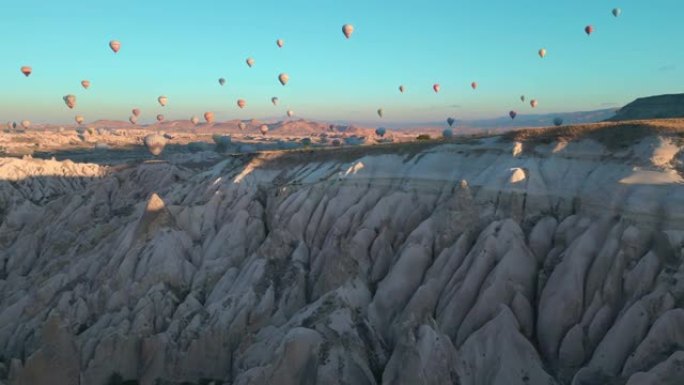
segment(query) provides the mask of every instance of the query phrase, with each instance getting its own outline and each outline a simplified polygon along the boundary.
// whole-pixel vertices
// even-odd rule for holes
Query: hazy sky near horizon
[[[522,0],[397,0],[390,2],[377,0],[195,1],[126,0],[116,1],[75,0],[71,1],[23,0],[0,4],[4,29],[0,42],[0,120],[69,123],[79,113],[88,121],[100,119],[126,120],[134,106],[142,109],[141,122],[151,122],[159,112],[169,119],[187,118],[208,111],[215,112],[217,120],[284,117],[288,107],[300,118],[387,123],[402,121],[440,121],[449,115],[461,119],[503,116],[512,108],[520,114],[589,110],[620,106],[640,96],[681,92],[684,75],[684,51],[682,47],[684,4],[681,0],[584,0],[562,1]],[[70,111],[61,99],[65,94],[77,95],[77,107]],[[345,39],[340,28],[348,22],[356,28],[351,40]],[[540,102],[535,110],[518,99],[523,94]],[[121,50],[115,55],[107,45],[112,38],[121,41]],[[290,74],[290,81],[284,88],[277,80],[280,71]],[[33,66],[33,74],[27,78],[19,71],[22,65]],[[168,105],[163,108],[156,101],[159,95],[168,96]],[[596,30],[589,38],[582,29],[590,23]],[[541,60],[536,52],[542,47],[548,50],[547,58]],[[617,19],[610,12],[617,6],[624,12]],[[239,97],[249,104],[241,111],[236,104]],[[89,79],[91,87],[84,91],[79,81]],[[251,69],[244,62],[249,55],[256,60]],[[286,43],[280,50],[274,42],[281,37]],[[441,83],[439,94],[432,91],[432,83]],[[278,96],[281,104],[274,107],[269,99]],[[384,108],[383,120],[376,115],[377,108]],[[480,83],[476,92],[469,87],[472,81]],[[228,83],[221,88],[217,80],[225,77]],[[407,88],[403,95],[397,89],[401,83]]]

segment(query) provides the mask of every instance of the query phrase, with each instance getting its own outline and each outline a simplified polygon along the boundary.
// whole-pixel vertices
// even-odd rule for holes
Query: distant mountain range
[[[611,121],[646,119],[679,118],[684,117],[684,94],[670,94],[639,98],[623,107],[613,116],[607,119]]]

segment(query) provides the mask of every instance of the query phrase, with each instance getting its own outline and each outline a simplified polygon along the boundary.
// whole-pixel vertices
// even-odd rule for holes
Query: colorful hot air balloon
[[[477,82],[473,82],[471,83],[471,87],[473,90],[477,89],[478,85],[478,83]]]
[[[159,96],[158,99],[159,104],[163,107],[166,106],[168,98],[165,96]]]
[[[399,86],[399,90],[402,94],[403,93],[405,89],[403,85],[401,85]]]
[[[375,131],[376,135],[380,137],[384,137],[385,133],[386,133],[386,129],[383,127],[378,127]]]
[[[76,96],[71,94],[64,96],[63,99],[68,108],[72,109],[75,107],[76,103]]]
[[[587,25],[589,26],[586,26],[584,30],[587,35],[591,35],[594,31],[594,27],[591,25]]]
[[[28,120],[24,120],[21,122],[21,126],[25,129],[27,129],[31,126],[31,122]]]
[[[199,122],[200,121],[198,117],[196,116],[192,116],[190,120],[193,125],[197,125]]]
[[[247,127],[246,123],[245,123],[241,121],[238,124],[238,128],[241,130],[245,130]]]
[[[277,46],[280,48],[282,48],[284,44],[284,41],[282,39],[278,39],[276,42]]]
[[[137,116],[133,115],[129,117],[129,122],[134,125],[137,123]]]
[[[267,125],[263,124],[262,126],[261,124],[259,131],[260,129],[261,134],[265,136],[268,133],[269,129]]]
[[[512,110],[509,113],[509,115],[511,119],[515,119],[516,115],[517,117],[517,112]]]
[[[289,80],[289,75],[285,73],[281,73],[278,78],[280,82],[283,86],[285,86]]]
[[[279,100],[278,97],[273,97],[272,96],[271,101],[274,106],[278,104]]]
[[[88,80],[83,80],[82,79],[81,84],[84,89],[88,89],[90,85],[90,81]]]
[[[237,103],[238,107],[242,109],[243,108],[246,106],[246,101],[242,99],[238,99]]]
[[[621,11],[622,12],[620,8],[614,8],[612,11],[613,16],[618,17],[621,15]]]
[[[161,123],[162,122],[163,122],[165,118],[163,114],[159,114],[156,116],[156,120]]]
[[[534,99],[530,101],[530,104],[532,108],[536,108],[536,107],[538,104],[537,100],[535,99]]]
[[[246,62],[249,67],[252,67],[254,63],[255,62],[253,58],[250,57],[246,59]]]
[[[381,108],[377,110],[377,112],[378,116],[382,118],[383,116],[383,109]]]
[[[546,56],[547,52],[548,51],[544,48],[542,48],[538,51],[538,55],[542,58],[544,58]]]
[[[214,113],[212,112],[205,112],[204,114],[204,118],[207,123],[213,123],[214,119]]]
[[[354,29],[353,25],[349,24],[345,24],[342,28],[342,31],[346,38],[349,39],[353,33],[354,31]]]
[[[21,71],[27,78],[32,72],[32,67],[28,66],[23,66],[21,67]]]
[[[288,117],[292,117],[294,114],[295,113],[291,110],[288,110],[287,113]]]
[[[450,127],[452,126],[455,121],[455,119],[451,117],[449,117],[448,119],[447,117],[447,122]]]
[[[114,53],[118,53],[119,50],[121,46],[121,44],[120,42],[116,40],[113,40],[109,42],[109,45],[111,49]]]
[[[163,150],[165,146],[167,141],[163,136],[156,134],[149,134],[144,139],[144,143],[148,150],[152,155],[156,156],[160,155]]]
[[[433,89],[435,93],[438,93],[440,89],[440,85],[437,83],[436,82],[433,86]]]
[[[79,125],[83,123],[84,121],[84,117],[80,115],[77,115],[75,118],[75,120]]]
[[[133,108],[132,110],[132,114],[137,117],[139,117],[139,116],[141,112],[142,111],[138,108]]]
[[[555,117],[557,118],[554,118],[553,122],[555,126],[561,126],[563,123],[563,119],[559,117]]]
[[[218,81],[221,86],[223,86],[226,82],[227,81],[223,78],[219,78]]]

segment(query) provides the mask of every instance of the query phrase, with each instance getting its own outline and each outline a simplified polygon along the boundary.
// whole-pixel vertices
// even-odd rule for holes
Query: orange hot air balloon
[[[214,119],[214,113],[212,112],[205,112],[204,114],[204,118],[207,123],[213,123]]]
[[[77,115],[75,118],[75,120],[79,125],[83,123],[84,121],[84,117],[80,115]]]
[[[530,104],[532,108],[536,108],[538,104],[537,100],[535,99],[534,99],[530,101]]]
[[[246,101],[242,99],[239,99],[237,102],[238,107],[240,108],[244,108],[246,105]]]
[[[88,80],[83,80],[81,81],[81,85],[82,85],[84,89],[88,89],[90,85],[90,81]]]
[[[161,123],[162,122],[163,122],[165,118],[163,114],[158,114],[156,117],[157,121]]]
[[[199,118],[195,116],[192,116],[190,120],[193,125],[197,125],[199,122]]]
[[[284,44],[284,41],[282,39],[278,39],[276,42],[277,46],[280,48],[282,48]]]
[[[346,38],[349,39],[353,33],[354,31],[354,29],[353,25],[349,24],[345,24],[342,28],[342,31]]]
[[[246,62],[249,67],[252,67],[254,64],[255,60],[252,58],[250,57],[246,59]]]
[[[477,89],[478,85],[478,83],[477,82],[473,82],[472,81],[471,86],[473,90]]]
[[[63,99],[68,108],[72,109],[75,107],[76,103],[76,96],[74,95],[69,94],[69,95],[64,96]]]
[[[132,113],[135,117],[139,117],[139,116],[141,112],[142,111],[138,108],[134,108],[133,110],[132,108]]]
[[[32,72],[32,67],[28,66],[23,66],[21,67],[21,71],[27,78]]]
[[[129,121],[130,123],[135,125],[137,122],[137,117],[134,115],[133,115],[129,117]]]
[[[28,129],[31,125],[31,121],[27,120],[23,120],[21,123],[21,125],[24,129]]]
[[[435,93],[438,93],[440,90],[440,85],[437,83],[436,82],[433,86],[433,89]]]
[[[121,44],[120,42],[116,40],[113,40],[109,42],[109,45],[111,49],[114,53],[118,53],[119,49],[120,51]]]
[[[278,78],[280,82],[283,86],[286,85],[289,80],[289,75],[285,73],[281,73]]]
[[[587,35],[591,35],[594,31],[594,27],[591,25],[587,25],[589,26],[586,26],[584,30]]]
[[[159,104],[163,107],[164,106],[168,103],[167,102],[168,98],[165,96],[159,96],[158,99]]]
[[[265,136],[267,134],[269,130],[268,126],[264,124],[260,126],[260,130],[261,134]]]
[[[541,58],[544,58],[546,56],[547,52],[548,51],[544,48],[543,48],[539,50],[538,53]]]
[[[402,94],[403,93],[405,89],[403,85],[401,85],[399,86],[399,90]]]

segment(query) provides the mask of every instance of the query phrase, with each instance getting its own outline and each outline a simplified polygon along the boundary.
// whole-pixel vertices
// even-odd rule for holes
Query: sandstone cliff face
[[[203,166],[182,161],[141,163],[117,168],[30,159],[0,159],[0,384],[110,384],[133,380],[141,384],[402,384],[679,384],[684,376],[684,189],[682,182],[682,144],[674,138],[651,136],[617,152],[591,140],[537,144],[507,142],[494,138],[421,147],[399,146],[368,152],[345,150],[223,158]]]

